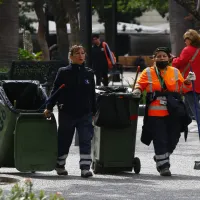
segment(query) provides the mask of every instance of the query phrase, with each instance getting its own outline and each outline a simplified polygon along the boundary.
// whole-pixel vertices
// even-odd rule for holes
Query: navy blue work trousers
[[[91,142],[94,132],[92,122],[92,114],[87,114],[82,117],[78,118],[74,118],[70,116],[66,113],[60,110],[59,114],[58,139],[58,156],[57,165],[58,169],[59,167],[61,168],[65,166],[65,162],[69,152],[70,147],[72,143],[73,137],[75,132],[75,128],[76,128],[79,138],[80,159],[80,169],[90,169],[91,161],[92,163],[91,154]]]

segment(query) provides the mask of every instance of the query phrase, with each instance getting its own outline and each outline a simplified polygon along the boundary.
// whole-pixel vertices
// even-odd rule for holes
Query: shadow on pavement
[[[126,172],[115,174],[98,174],[93,176],[93,177],[86,179],[82,178],[79,174],[77,176],[71,175],[66,176],[50,175],[52,174],[48,175],[47,173],[38,172],[33,174],[31,173],[26,173],[14,172],[16,173],[11,172],[6,173],[0,173],[0,175],[5,175],[5,174],[9,175],[18,176],[26,178],[40,179],[49,180],[81,180],[98,181],[111,183],[115,182],[115,181],[119,183],[121,182],[126,183],[124,182],[130,183],[132,178],[133,182],[138,181],[141,183],[141,181],[148,181],[149,185],[151,180],[152,181],[161,180],[159,181],[166,180],[177,181],[177,180],[181,181],[182,180],[188,181],[186,180],[194,181],[200,181],[200,177],[198,176],[190,176],[186,175],[172,174],[172,176],[170,177],[163,177],[158,174],[159,175],[149,174],[144,174],[126,173]],[[121,176],[121,180],[120,178]]]

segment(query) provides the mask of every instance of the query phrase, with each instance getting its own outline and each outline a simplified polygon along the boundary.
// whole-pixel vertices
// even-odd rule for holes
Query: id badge
[[[167,101],[161,100],[160,99],[160,104],[163,105],[167,105]]]

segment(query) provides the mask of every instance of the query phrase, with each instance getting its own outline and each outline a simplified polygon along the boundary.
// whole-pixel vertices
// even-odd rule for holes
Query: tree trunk
[[[66,61],[64,62],[68,62],[68,58],[69,46],[68,33],[67,35],[66,23],[61,20],[56,22],[57,36],[57,43],[59,48],[57,49],[59,49],[59,53],[61,60]]]
[[[80,42],[80,32],[79,25],[78,14],[77,7],[75,1],[71,0],[64,0],[63,3],[66,13],[68,14],[70,26],[71,28],[71,38],[70,45],[72,45],[79,44]]]
[[[19,10],[18,5],[18,0],[5,0],[0,6],[0,26],[1,24],[0,33],[0,67],[10,67],[13,60],[17,60],[18,56],[19,33],[19,23],[18,14]]]
[[[188,13],[183,7],[179,5],[173,0],[169,0],[169,13],[170,31],[170,38],[171,42],[172,54],[178,56],[185,45],[183,39],[183,34],[190,28],[194,28],[193,23],[190,21],[184,19],[188,14]]]
[[[105,39],[109,46],[110,46],[111,48],[113,39],[112,36],[112,31],[110,30],[112,27],[112,14],[111,9],[105,9],[104,12],[105,12],[104,15],[106,16],[105,19]]]
[[[182,6],[197,19],[200,20],[200,11],[199,13],[198,8],[196,0],[173,0],[175,1],[180,5]]]
[[[68,61],[69,41],[67,32],[67,28],[66,26],[67,20],[66,18],[67,14],[63,7],[63,2],[60,0],[59,1],[55,0],[48,0],[49,5],[50,7],[50,11],[54,16],[55,21],[56,25],[57,33],[57,42],[59,55],[60,59],[66,62],[68,62]]]
[[[47,61],[51,59],[50,58],[48,46],[45,35],[46,33],[46,21],[45,14],[43,10],[44,1],[42,0],[35,0],[34,5],[34,7],[36,14],[38,18],[38,31],[37,36],[38,42],[40,46],[43,56],[43,60]]]

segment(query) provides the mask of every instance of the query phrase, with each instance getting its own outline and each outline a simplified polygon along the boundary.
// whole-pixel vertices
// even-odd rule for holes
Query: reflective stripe
[[[58,161],[56,162],[60,165],[65,165],[65,160],[60,160],[62,161]]]
[[[81,166],[82,165],[90,165],[92,161],[88,161],[84,160],[79,162]]]
[[[152,83],[152,79],[151,72],[149,67],[147,67],[146,70],[148,80],[149,84],[150,91],[148,92],[153,92]]]
[[[157,99],[151,103],[148,110],[148,116],[165,116],[169,115],[166,105],[161,104],[161,100],[157,100]],[[167,103],[167,101],[165,100],[163,100],[163,104],[164,102]]]
[[[176,83],[175,90],[177,93],[179,88],[178,83],[178,69],[174,68],[174,74]]]
[[[58,159],[66,159],[68,155],[69,154],[65,154],[65,155],[58,157]]]
[[[89,154],[81,154],[80,157],[80,159],[91,159],[91,155]]]
[[[156,159],[160,160],[158,159],[163,159],[168,158],[170,154],[168,153],[164,153],[166,154],[158,155],[154,156],[156,157]]]
[[[167,110],[167,107],[164,105],[159,105],[161,106],[155,105],[150,105],[149,108],[149,110]]]
[[[142,88],[142,86],[138,83],[136,83],[135,88],[137,87]]]
[[[165,163],[169,163],[169,159],[165,159],[167,160],[159,161],[156,163],[157,167],[164,165]]]
[[[155,99],[159,100],[166,100],[168,99],[164,96],[160,96]]]

